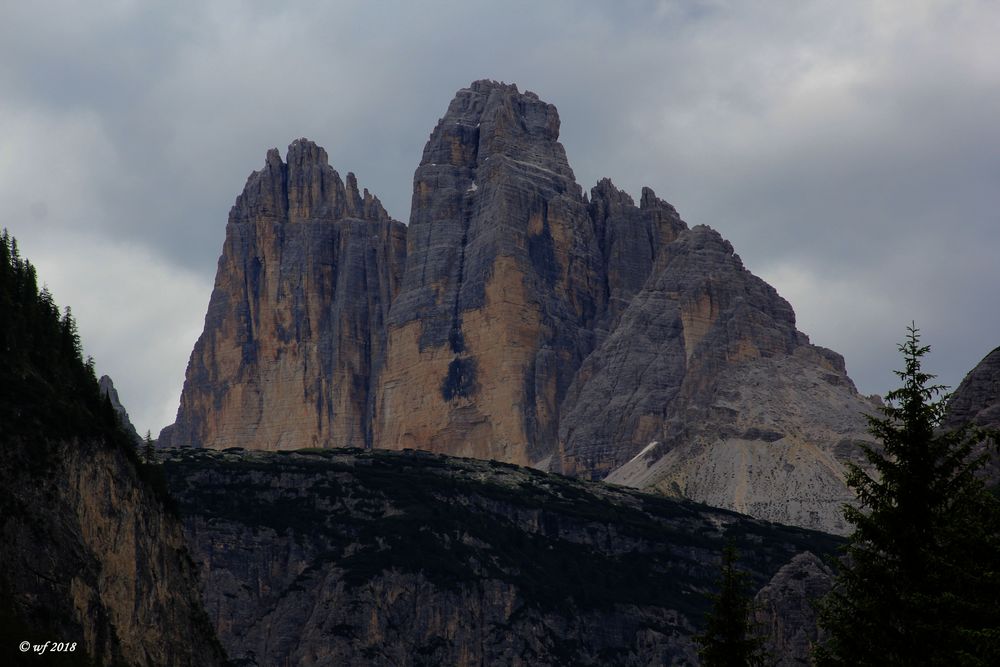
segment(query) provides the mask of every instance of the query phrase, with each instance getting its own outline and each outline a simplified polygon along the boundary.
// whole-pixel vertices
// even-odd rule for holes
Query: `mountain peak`
[[[357,179],[353,173],[348,173],[346,184],[331,165],[325,149],[309,139],[299,137],[289,145],[283,162],[276,147],[267,151],[264,168],[254,172],[249,176],[243,192],[237,199],[230,213],[230,222],[237,224],[258,221],[285,223],[334,221],[347,218],[375,221],[386,221],[391,219],[375,197],[368,201],[360,194]]]

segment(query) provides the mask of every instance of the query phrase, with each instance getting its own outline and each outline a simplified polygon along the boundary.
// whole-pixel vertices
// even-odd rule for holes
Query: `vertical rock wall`
[[[264,169],[252,174],[231,212],[225,242],[203,332],[191,355],[176,424],[161,433],[160,446],[246,447],[264,449],[371,445],[372,382],[378,375],[384,357],[385,319],[401,278],[405,259],[405,226],[390,219],[375,196],[359,191],[355,176],[349,173],[345,183],[329,165],[325,151],[311,142],[299,139],[290,146],[284,163],[276,150],[269,151]]]
[[[556,108],[513,86],[480,80],[459,92],[431,135],[415,175],[406,274],[389,319],[387,363],[378,394],[376,431],[379,446],[389,448],[419,447],[436,451],[545,467],[555,451],[561,402],[581,362],[595,348],[600,326],[608,327],[628,297],[646,277],[661,236],[668,236],[680,222],[671,208],[647,194],[642,211],[607,181],[596,188],[592,205],[584,198],[558,140],[559,120]]]

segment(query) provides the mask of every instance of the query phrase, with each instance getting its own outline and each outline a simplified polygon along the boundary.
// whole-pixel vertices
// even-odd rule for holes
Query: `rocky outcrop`
[[[967,424],[984,429],[991,429],[995,433],[1000,430],[1000,348],[996,348],[983,358],[966,376],[948,400],[947,411],[941,428],[952,430]],[[997,448],[1000,438],[994,435],[992,443],[988,442],[982,443],[976,451],[989,455],[983,471],[983,477],[991,487],[1000,487],[1000,453]]]
[[[623,313],[617,327],[583,365],[563,403],[558,468],[563,472],[676,494],[772,520],[836,532],[846,530],[839,508],[852,497],[843,480],[843,460],[861,456],[855,442],[868,439],[864,413],[873,407],[857,393],[838,354],[810,345],[806,336],[796,330],[793,309],[771,286],[747,271],[729,243],[711,228],[699,226],[684,232],[660,253],[652,276]]]
[[[226,238],[205,323],[189,362],[176,423],[159,435],[161,447],[187,445],[222,448],[236,445],[264,449],[340,446],[370,446],[374,388],[385,354],[385,319],[401,278],[405,259],[405,226],[389,218],[377,199],[366,190],[360,193],[355,176],[349,172],[345,182],[329,164],[325,150],[302,138],[290,144],[285,163],[275,149],[270,150],[263,169],[251,175],[230,214]]]
[[[343,446],[422,450],[508,462],[662,491],[801,526],[843,531],[840,507],[852,497],[843,480],[845,461],[858,459],[858,442],[868,440],[864,414],[874,407],[855,390],[839,354],[814,346],[796,329],[793,309],[772,287],[747,271],[729,243],[708,227],[689,229],[673,207],[644,187],[638,203],[604,178],[584,196],[558,140],[560,123],[555,107],[512,85],[479,80],[459,91],[432,132],[415,172],[409,228],[389,220],[374,196],[360,195],[352,175],[344,183],[327,164],[325,151],[302,139],[291,145],[286,164],[271,150],[265,168],[252,176],[233,210],[204,332],[192,355],[176,424],[161,433],[161,445],[237,446],[261,449]]]
[[[555,108],[532,93],[491,81],[478,81],[458,93],[430,137],[415,175],[406,272],[401,291],[389,314],[387,366],[379,389],[376,441],[384,448],[416,447],[441,452],[546,467],[555,451],[561,404],[578,367],[615,322],[627,302],[645,280],[659,247],[684,227],[673,208],[645,189],[639,207],[606,179],[593,189],[590,202],[584,197],[558,140],[559,118]]]
[[[602,341],[607,334],[616,327],[621,315],[641,289],[652,272],[655,261],[661,250],[674,240],[687,227],[673,206],[657,197],[651,188],[642,188],[640,206],[636,206],[629,195],[615,187],[610,179],[604,178],[591,190],[588,209],[602,254],[607,308],[597,325],[598,340]]]
[[[602,283],[602,259],[584,199],[558,139],[559,119],[555,107],[512,85],[480,80],[459,92],[431,135],[415,174],[406,273],[388,322],[388,354],[377,403],[377,442],[384,448],[417,447],[433,451],[537,465],[550,458],[557,431],[559,404],[578,366],[594,347],[593,326],[607,302]]]
[[[107,396],[115,412],[118,416],[122,427],[129,436],[137,443],[141,441],[140,437],[131,421],[125,408],[120,401],[118,393],[111,379],[108,375],[103,375],[98,382],[99,387],[102,397]]]
[[[187,552],[179,521],[166,511],[122,449],[97,440],[55,441],[44,438],[0,438],[0,574],[0,655],[4,665],[43,663],[41,656],[17,652],[21,641],[41,645],[49,641],[75,644],[74,651],[43,656],[67,664],[85,664],[86,657],[101,665],[222,665],[227,663],[200,601],[196,571]]]
[[[943,424],[944,428],[955,428],[967,423],[986,428],[1000,429],[1000,347],[985,356],[965,377],[949,399],[947,414]]]
[[[801,551],[830,555],[840,542],[829,535],[760,522],[722,510],[493,462],[449,458],[425,453],[337,450],[294,453],[186,450],[170,452],[164,467],[202,577],[206,608],[232,658],[252,658],[259,664],[337,665],[344,664],[395,664],[616,665],[697,663],[694,635],[702,624],[725,541],[734,539],[755,590],[771,581],[768,597],[777,628],[790,633],[792,611],[783,609],[777,573]]]
[[[817,603],[832,589],[835,574],[812,552],[804,552],[797,555],[777,572],[768,584],[757,593],[753,601],[755,629],[765,640],[763,648],[770,658],[768,664],[778,667],[794,667],[814,664],[812,657],[813,647],[823,639],[823,634],[818,625]]]

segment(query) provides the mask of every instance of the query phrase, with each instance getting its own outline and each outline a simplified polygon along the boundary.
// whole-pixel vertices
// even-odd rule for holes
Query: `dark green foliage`
[[[4,438],[20,435],[58,438],[99,437],[127,447],[129,439],[119,427],[117,417],[109,402],[99,392],[92,360],[83,361],[79,336],[69,307],[61,316],[47,289],[39,290],[35,268],[19,255],[16,241],[5,229],[0,236],[0,424]]]
[[[751,622],[751,602],[748,575],[737,568],[737,549],[731,540],[723,551],[721,571],[717,587],[718,592],[712,595],[713,606],[706,619],[706,629],[697,639],[700,646],[699,655],[705,667],[737,667],[764,665],[763,640],[755,635]]]
[[[151,437],[151,433],[148,429],[142,444],[142,462],[146,465],[151,465],[156,464],[154,443]]]
[[[938,429],[946,403],[936,399],[944,387],[930,384],[934,376],[922,371],[921,361],[930,348],[921,346],[918,331],[911,326],[907,340],[901,347],[906,368],[897,372],[903,386],[889,393],[880,418],[870,418],[870,430],[883,447],[863,447],[872,473],[853,465],[847,482],[857,491],[860,507],[845,507],[845,517],[855,527],[846,551],[846,561],[834,589],[821,607],[821,623],[831,634],[816,656],[822,665],[1000,665],[1000,508],[994,495],[987,493],[975,473],[984,466],[987,454],[974,454],[983,434],[969,427],[945,432]]]

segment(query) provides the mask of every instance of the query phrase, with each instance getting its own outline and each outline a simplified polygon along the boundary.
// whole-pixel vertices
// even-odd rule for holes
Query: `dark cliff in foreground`
[[[260,665],[440,665],[444,664],[585,665],[695,664],[694,635],[708,604],[704,594],[714,586],[723,543],[735,539],[755,588],[761,588],[784,566],[781,583],[811,575],[794,558],[801,553],[830,554],[839,540],[829,535],[757,521],[726,511],[500,463],[446,457],[420,452],[365,452],[358,450],[316,450],[297,452],[174,450],[165,453],[164,469],[202,578],[206,608],[231,657],[253,659]],[[798,610],[809,607],[798,588],[783,583],[769,588],[764,622],[772,629],[771,644],[794,664],[815,634],[815,625]]]
[[[151,470],[137,463],[132,436],[124,432],[110,395],[101,392],[91,363],[82,361],[75,325],[68,313],[61,317],[47,290],[38,290],[34,268],[18,256],[16,244],[4,231],[0,244],[0,665],[56,665],[205,666],[225,664],[225,656],[206,617],[198,592],[196,573],[186,549],[178,520],[163,508],[163,489],[155,492]],[[42,645],[50,641],[73,645],[73,652],[37,654],[20,650],[21,642]]]

